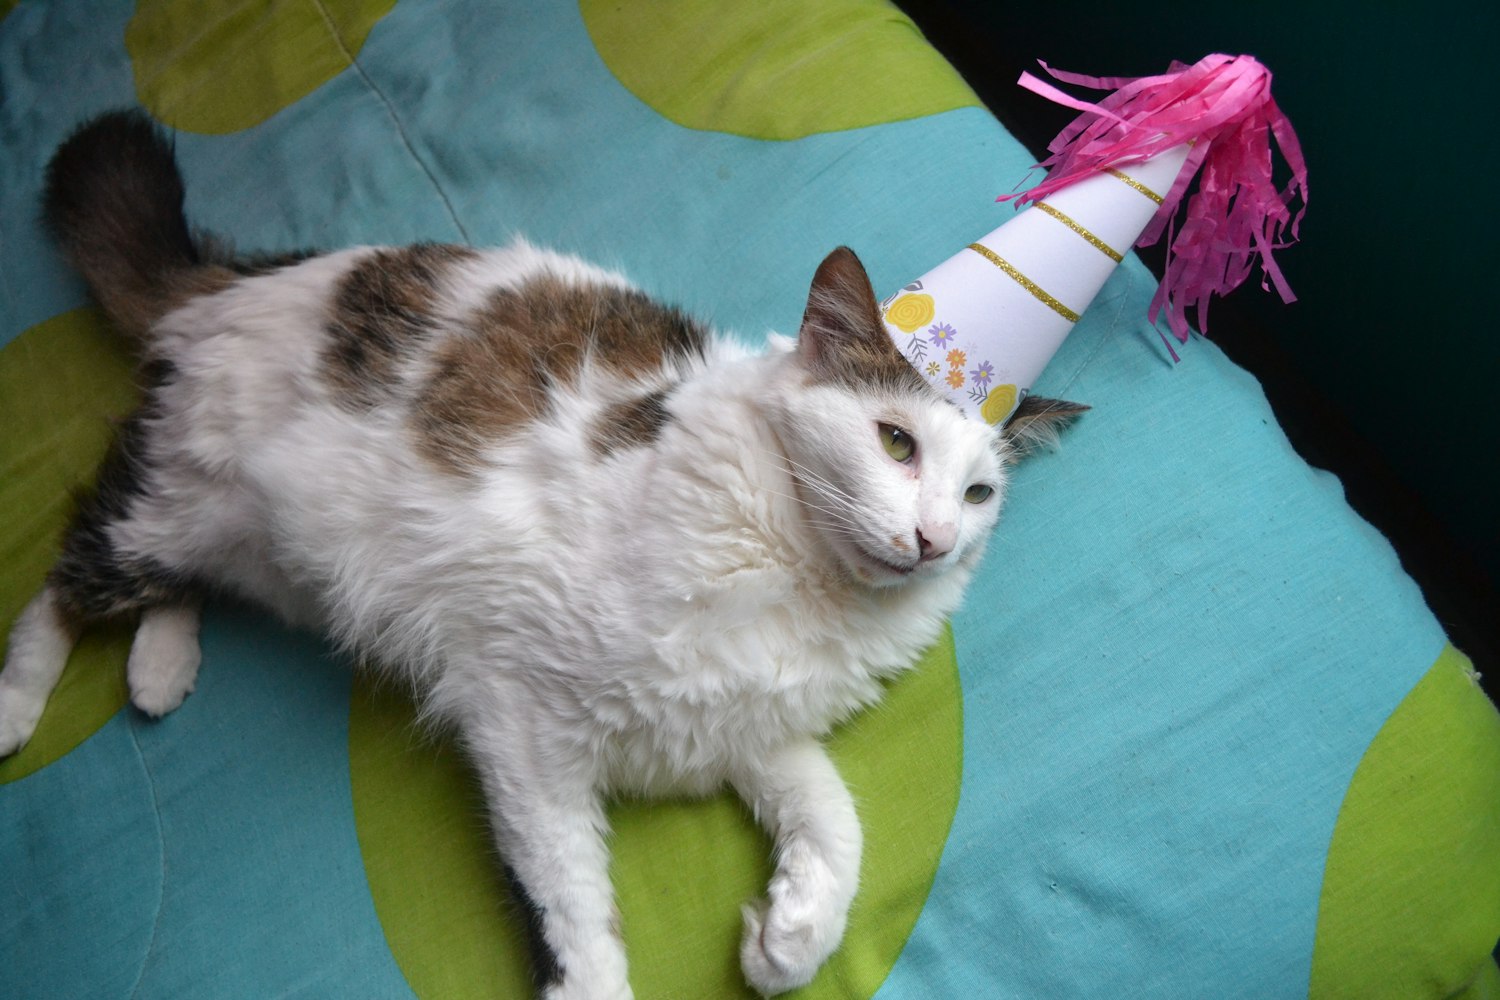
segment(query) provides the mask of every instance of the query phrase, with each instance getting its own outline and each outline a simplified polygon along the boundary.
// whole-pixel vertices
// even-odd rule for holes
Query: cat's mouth
[[[851,540],[852,547],[864,563],[888,576],[903,577],[909,577],[919,565],[915,563],[904,565],[893,562],[871,551],[857,540]]]

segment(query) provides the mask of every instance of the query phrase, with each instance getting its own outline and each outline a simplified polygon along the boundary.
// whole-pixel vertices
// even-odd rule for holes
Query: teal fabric
[[[1353,770],[1386,717],[1443,651],[1445,639],[1384,539],[1349,514],[1336,479],[1310,469],[1292,452],[1254,382],[1206,342],[1190,343],[1179,366],[1163,365],[1150,349],[1156,337],[1141,317],[1150,273],[1129,260],[1044,374],[1039,390],[1096,405],[1059,451],[1023,466],[982,578],[954,623],[966,705],[964,794],[927,909],[882,995],[1086,996],[1103,998],[1305,996],[1327,845]],[[978,956],[955,966],[947,955]]]
[[[1255,383],[1206,342],[1191,343],[1175,367],[1145,320],[1150,276],[1132,259],[1112,279],[1037,388],[1093,405],[1060,451],[1023,465],[982,575],[954,626],[964,695],[964,775],[959,810],[925,911],[879,996],[1286,997],[1306,994],[1325,851],[1347,782],[1379,726],[1438,656],[1445,639],[1383,540],[1348,511],[1337,484],[1293,455]],[[1010,211],[992,200],[1026,173],[1031,158],[980,109],[778,143],[680,128],[623,90],[596,56],[574,8],[401,3],[370,32],[359,65],[259,126],[229,136],[177,136],[194,221],[255,250],[429,239],[497,243],[516,233],[620,267],[646,287],[750,339],[796,328],[812,269],[830,247],[846,242],[864,257],[879,291],[892,290],[995,225]],[[200,691],[160,725],[125,711],[70,756],[0,790],[0,997],[410,997],[388,953],[364,883],[349,801],[346,732],[348,679],[311,639],[287,636],[255,612],[217,609],[207,619]],[[6,339],[85,300],[34,223],[42,163],[76,121],[134,99],[121,39],[130,4],[21,2],[0,24],[0,211],[0,334]]]
[[[204,668],[189,706],[156,723],[124,710],[72,754],[12,785],[0,786],[0,995],[35,1000],[124,997],[201,998],[408,998],[412,996],[388,950],[368,892],[355,834],[348,778],[347,729],[350,676],[310,637],[290,634],[249,610],[214,608],[204,618]]]
[[[139,976],[162,892],[163,852],[150,785],[128,720],[122,714],[64,760],[0,791],[0,946],[0,988],[6,996],[51,998],[129,996]]]

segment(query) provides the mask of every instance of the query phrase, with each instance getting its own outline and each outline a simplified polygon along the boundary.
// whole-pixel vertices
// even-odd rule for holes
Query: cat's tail
[[[62,144],[48,166],[42,207],[45,224],[81,273],[106,314],[127,334],[144,340],[152,324],[180,301],[200,263],[200,256],[183,211],[184,190],[171,144],[146,114],[138,111],[116,111],[101,116],[84,125]]]

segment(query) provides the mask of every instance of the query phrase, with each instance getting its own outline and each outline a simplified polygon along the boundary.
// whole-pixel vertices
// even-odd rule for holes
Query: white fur
[[[144,713],[158,718],[177,708],[194,689],[201,656],[198,640],[199,626],[199,606],[194,603],[186,605],[166,605],[147,609],[143,612],[128,655],[126,675],[132,703]]]
[[[368,249],[332,254],[192,302],[160,322],[156,347],[184,376],[164,391],[151,445],[154,493],[172,502],[140,505],[112,537],[121,553],[140,553],[257,600],[294,622],[316,622],[356,653],[411,680],[429,718],[454,727],[479,770],[500,851],[542,910],[547,941],[565,971],[551,998],[630,997],[610,886],[602,798],[617,792],[705,794],[732,784],[775,838],[777,865],[767,899],[747,907],[741,959],[748,981],[767,994],[805,984],[839,942],[858,877],[861,838],[852,800],[818,741],[835,723],[880,697],[882,681],[911,665],[954,609],[997,515],[1005,475],[993,434],[939,399],[814,385],[789,341],[757,356],[724,338],[667,399],[672,418],[653,447],[623,447],[602,460],[589,442],[593,421],[627,389],[593,369],[541,419],[496,442],[473,483],[435,469],[417,452],[401,405],[354,415],[336,405],[319,373],[322,326],[333,285]],[[133,699],[150,713],[170,711],[192,687],[194,611],[147,614],[130,661]],[[60,639],[40,606],[21,620],[0,689],[0,751],[16,748],[35,723],[32,675],[54,671]],[[520,244],[460,265],[446,299],[455,331],[488,290],[543,272],[619,284],[618,276]],[[897,423],[919,440],[916,460],[902,465],[883,452],[877,423]],[[947,555],[917,564],[917,531],[952,546]],[[986,504],[964,504],[963,491],[977,481],[997,490]]]
[[[49,696],[61,675],[77,635],[59,612],[51,589],[44,589],[25,608],[14,624],[9,638],[4,670],[0,674],[0,757],[7,756],[17,751],[29,741],[42,714]]]

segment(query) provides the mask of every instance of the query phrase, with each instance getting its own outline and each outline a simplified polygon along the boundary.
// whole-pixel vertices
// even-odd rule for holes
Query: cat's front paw
[[[744,930],[741,947],[741,965],[747,980],[756,990],[769,997],[807,984],[839,943],[843,934],[845,915],[824,906],[801,904],[789,898],[770,903],[761,901],[743,906]]]

